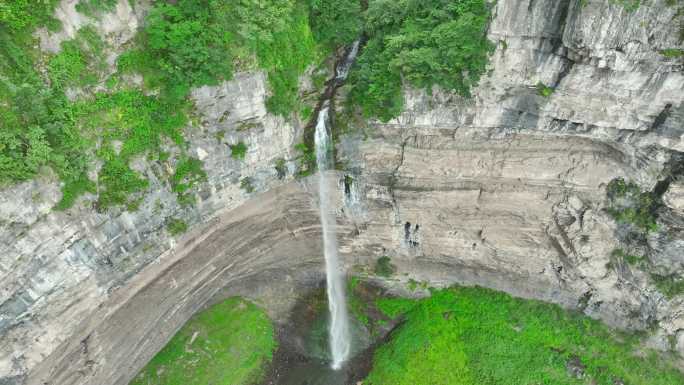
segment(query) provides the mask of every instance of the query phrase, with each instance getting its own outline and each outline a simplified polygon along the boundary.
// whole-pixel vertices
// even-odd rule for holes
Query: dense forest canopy
[[[489,53],[493,50],[493,44],[486,39],[490,10],[485,0],[464,0],[460,1],[440,0],[377,0],[370,2],[365,19],[365,26],[369,39],[352,75],[354,101],[361,106],[366,116],[379,118],[386,121],[400,113],[403,107],[402,86],[407,83],[415,87],[429,89],[436,85],[469,97],[471,87],[476,84],[484,71]]]

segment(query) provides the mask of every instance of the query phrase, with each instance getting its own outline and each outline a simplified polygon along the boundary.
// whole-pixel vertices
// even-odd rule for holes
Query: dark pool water
[[[290,365],[268,381],[267,385],[345,385],[349,384],[353,381],[355,376],[349,371],[349,367],[338,370],[332,370],[328,362],[315,359],[313,360],[305,360],[290,362]]]
[[[294,309],[291,317],[287,324],[280,327],[278,331],[279,348],[274,355],[273,361],[266,378],[260,385],[355,385],[366,377],[370,370],[371,366],[374,342],[367,328],[352,315],[350,317],[352,340],[352,357],[340,370],[333,370],[330,366],[328,339],[328,315],[326,298],[323,291],[314,291],[308,296],[302,299]]]

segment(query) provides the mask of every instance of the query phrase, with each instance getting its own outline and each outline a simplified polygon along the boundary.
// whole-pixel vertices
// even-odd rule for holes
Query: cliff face
[[[483,271],[516,274],[501,278],[501,287],[510,290],[517,284],[521,293],[566,302],[562,293],[575,292],[566,299],[572,302],[581,298],[586,311],[621,325],[641,327],[653,317],[661,301],[638,287],[615,287],[626,277],[605,267],[618,239],[615,221],[605,212],[606,184],[619,177],[638,181],[643,188],[650,191],[681,160],[683,79],[681,60],[667,59],[657,53],[667,46],[679,46],[677,24],[669,22],[676,10],[660,6],[643,6],[631,14],[619,6],[594,1],[583,7],[573,2],[498,2],[489,38],[499,43],[488,75],[481,81],[472,101],[437,92],[430,96],[420,92],[409,92],[407,112],[389,124],[373,124],[374,139],[359,144],[359,154],[351,155],[354,146],[350,144],[350,159],[359,158],[360,176],[372,193],[364,192],[371,207],[387,206],[389,211],[370,221],[389,225],[388,230],[367,230],[368,239],[388,239],[383,246],[392,251],[400,243],[409,262],[438,257],[439,264],[456,256],[476,276]],[[677,221],[676,203],[672,201],[661,211],[662,231],[648,236],[653,263],[670,273],[682,271],[681,221]],[[548,96],[540,95],[538,83],[554,88]],[[669,195],[677,196],[677,183],[673,183]],[[492,278],[472,279],[482,284]],[[639,313],[640,317],[625,317],[630,312]]]
[[[338,219],[341,251],[349,269],[388,254],[401,271],[399,281],[425,280],[434,285],[478,284],[579,309],[618,327],[656,330],[648,343],[684,355],[684,295],[668,298],[655,289],[651,273],[680,276],[684,268],[684,220],[681,179],[668,177],[681,161],[684,144],[684,78],[681,58],[667,58],[658,52],[681,45],[677,9],[663,0],[652,1],[631,12],[609,1],[510,0],[497,2],[488,37],[497,44],[489,69],[469,101],[443,92],[408,91],[406,112],[387,124],[368,122],[366,141],[353,134],[343,137],[337,149],[353,180],[338,176]],[[294,159],[293,145],[302,134],[299,124],[268,115],[264,106],[266,87],[263,74],[244,74],[220,86],[194,90],[198,119],[187,131],[191,150],[202,161],[208,175],[192,206],[179,206],[169,186],[154,177],[167,166],[142,159],[135,166],[151,180],[151,189],[138,211],[97,213],[83,205],[62,213],[50,210],[59,197],[59,186],[50,175],[4,190],[0,196],[0,384],[126,384],[196,310],[226,295],[241,294],[264,303],[276,319],[283,316],[300,290],[321,281],[322,262],[314,177],[294,181],[294,161],[287,162],[290,176],[280,179],[274,165],[277,158]],[[658,231],[648,233],[637,245],[651,262],[650,272],[611,259],[611,252],[626,242],[624,230],[606,211],[606,184],[618,177],[634,180],[646,191],[665,186]],[[121,47],[143,20],[124,1],[97,27]],[[175,238],[164,227],[169,218],[182,218],[192,226],[187,234]],[[227,145],[242,140],[249,146],[245,162],[232,159]],[[50,50],[61,37],[42,33],[42,47]],[[66,19],[75,2],[65,0],[56,16]],[[250,177],[257,192],[251,194],[240,188],[242,178]],[[554,91],[540,96],[539,83]]]
[[[645,270],[612,262],[611,252],[631,239],[606,211],[606,185],[615,178],[635,179],[646,191],[667,185],[668,176],[682,164],[684,79],[681,59],[668,59],[658,53],[667,47],[680,47],[678,23],[672,21],[676,10],[658,1],[630,12],[607,2],[581,2],[510,1],[497,3],[489,39],[499,43],[491,63],[491,70],[476,89],[473,101],[442,93],[409,92],[406,112],[389,124],[373,124],[371,140],[345,146],[357,170],[369,215],[361,223],[354,254],[369,255],[368,247],[395,253],[405,272],[417,280],[472,283],[564,304],[621,327],[636,328],[659,325],[651,344],[667,347],[666,336],[672,336],[680,353],[684,347],[684,303],[681,297],[668,299],[654,289]],[[642,243],[653,270],[663,275],[681,276],[684,265],[684,248],[678,183],[675,175],[659,211],[659,230],[647,234]],[[554,90],[542,96],[539,83]]]

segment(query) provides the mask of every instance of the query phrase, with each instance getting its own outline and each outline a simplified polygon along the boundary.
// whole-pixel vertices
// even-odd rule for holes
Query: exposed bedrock
[[[350,170],[337,176],[338,221],[341,251],[347,270],[387,254],[399,268],[398,281],[427,280],[433,285],[478,284],[575,308],[617,327],[652,330],[651,345],[684,353],[684,295],[667,298],[655,289],[648,272],[623,264],[609,263],[612,250],[621,246],[620,228],[606,212],[606,185],[618,176],[635,181],[644,191],[664,187],[657,232],[648,234],[641,247],[660,275],[681,275],[684,268],[684,224],[682,175],[670,175],[684,148],[684,81],[681,58],[666,58],[659,51],[681,47],[677,9],[660,0],[649,1],[632,13],[607,0],[578,1],[572,0],[498,0],[488,35],[497,45],[487,72],[469,101],[437,90],[433,95],[407,90],[405,114],[385,125],[370,121],[367,141],[350,134],[339,142],[338,153]],[[289,176],[281,180],[274,166],[276,159],[286,158],[290,176],[295,169],[293,145],[301,140],[302,125],[269,115],[264,106],[267,89],[264,74],[239,74],[233,81],[193,91],[200,120],[187,130],[191,154],[203,160],[208,180],[197,189],[195,205],[181,207],[170,187],[155,175],[168,172],[169,165],[140,158],[134,166],[150,179],[150,190],[136,212],[93,212],[91,196],[66,213],[51,210],[61,191],[51,174],[1,191],[0,203],[0,384],[125,385],[195,311],[229,295],[242,294],[264,305],[276,320],[282,320],[299,293],[324,279],[314,177],[296,181]],[[117,47],[131,37],[141,21],[121,0],[116,12],[95,27],[111,36]],[[171,235],[164,225],[172,218],[184,219],[192,230],[179,238]],[[228,145],[243,141],[248,147],[245,161],[232,160]],[[40,41],[49,50],[65,37],[44,35]],[[257,193],[248,193],[239,187],[241,178],[250,177]],[[75,1],[64,0],[57,17],[67,17]],[[548,98],[538,93],[539,82],[555,89]]]

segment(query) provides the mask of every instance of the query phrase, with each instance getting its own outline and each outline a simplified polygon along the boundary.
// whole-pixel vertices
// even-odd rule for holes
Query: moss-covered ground
[[[129,385],[250,385],[262,379],[264,371],[271,360],[276,346],[273,326],[264,311],[255,305],[240,298],[231,298],[195,315],[147,365]]]
[[[608,328],[599,322],[551,304],[514,298],[506,294],[481,288],[452,288],[432,291],[432,297],[420,300],[410,300],[403,298],[378,298],[375,305],[391,319],[403,318],[403,323],[393,331],[388,342],[375,351],[372,370],[363,385],[487,385],[586,384],[609,385],[621,384],[662,385],[684,384],[684,376],[668,363],[667,358],[639,348],[639,336],[625,334]]]

